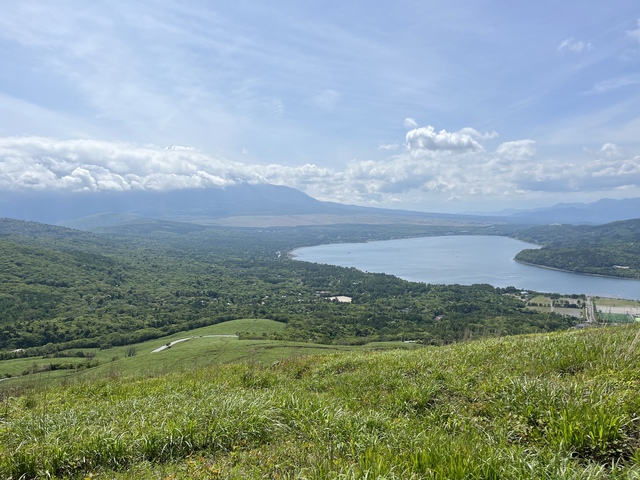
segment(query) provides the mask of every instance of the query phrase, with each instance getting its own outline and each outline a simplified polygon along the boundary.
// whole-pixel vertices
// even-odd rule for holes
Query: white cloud
[[[164,148],[164,149],[169,150],[179,151],[180,150],[195,150],[193,147],[180,145],[170,145],[165,147]]]
[[[637,28],[634,30],[628,31],[627,34],[632,38],[640,42],[640,19],[638,19],[637,22]]]
[[[418,123],[412,118],[408,117],[404,119],[403,123],[404,127],[409,129],[413,129],[418,127]]]
[[[486,140],[495,138],[498,136],[497,132],[493,131],[486,132],[482,133],[474,129],[469,127],[465,127],[460,130],[459,133],[468,135],[478,140]]]
[[[382,144],[378,146],[378,149],[381,150],[391,151],[396,150],[399,148],[399,145],[394,143],[395,144]]]
[[[600,156],[604,156],[606,158],[611,158],[620,157],[623,153],[620,147],[612,142],[603,144],[598,153]]]
[[[431,151],[481,151],[484,149],[468,131],[448,132],[444,129],[436,132],[434,127],[430,126],[412,129],[406,135],[406,142],[408,150],[415,154]]]
[[[585,50],[590,50],[592,47],[591,43],[586,43],[582,41],[578,41],[571,37],[564,40],[559,44],[558,49],[560,51],[568,50],[575,53],[579,53]]]
[[[609,79],[596,83],[593,88],[593,93],[604,93],[621,88],[627,86],[640,84],[640,74],[630,74]]]
[[[496,150],[496,154],[510,160],[523,160],[531,158],[536,153],[535,145],[536,141],[529,139],[520,140],[505,142],[499,145]]]
[[[162,148],[157,146],[90,140],[61,140],[39,137],[0,137],[0,191],[24,190],[94,191],[160,190],[186,188],[213,188],[242,183],[267,183],[294,187],[319,199],[358,204],[388,204],[419,196],[426,198],[441,197],[461,199],[528,195],[534,192],[590,192],[640,187],[640,155],[630,154],[614,143],[605,143],[598,151],[590,153],[591,160],[576,162],[564,160],[538,158],[535,141],[530,139],[502,142],[494,152],[486,152],[469,131],[447,132],[425,127],[409,132],[408,149],[383,160],[353,160],[342,169],[326,168],[310,163],[298,166],[275,164],[264,165],[236,162],[187,147]]]
[[[26,188],[48,188],[64,190],[110,190],[155,189],[218,186],[234,183],[233,177],[242,174],[242,165],[215,158],[191,148],[175,146],[167,148],[90,140],[68,140],[64,141],[40,137],[0,137],[0,188],[11,190]],[[203,175],[208,169],[222,172],[226,180],[219,176]]]

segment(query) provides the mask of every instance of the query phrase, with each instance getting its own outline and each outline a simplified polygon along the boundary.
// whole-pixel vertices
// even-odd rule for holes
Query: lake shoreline
[[[640,281],[640,278],[632,277],[616,276],[600,274],[584,272],[577,271],[542,265],[532,263],[520,260],[519,260],[514,257],[514,261],[523,265],[546,269],[555,271],[587,276],[603,278],[621,280]]]
[[[535,244],[512,236],[498,235],[466,235],[458,234],[456,235],[441,235],[410,237],[401,237],[382,240],[370,240],[363,242],[336,242],[298,247],[291,250],[286,253],[286,257],[291,260],[304,261],[298,259],[295,252],[302,249],[311,248],[329,245],[347,245],[345,244],[362,245],[378,242],[382,242],[423,238],[438,238],[461,237],[475,237],[479,236],[507,238],[531,244],[542,249],[542,245]],[[618,276],[608,275],[571,270],[532,263],[520,260],[515,257],[512,260],[523,265],[579,275],[590,276],[604,278],[626,280],[635,280],[640,281],[640,278],[636,277]]]
[[[497,288],[512,286],[520,289],[549,293],[590,295],[611,298],[621,298],[640,300],[640,279],[579,272],[525,262],[515,259],[516,255],[523,250],[540,246],[512,237],[501,235],[442,235],[359,242],[336,243],[299,247],[287,252],[290,259],[353,268],[366,272],[377,272],[392,275],[408,281],[431,284],[459,285],[489,284]]]

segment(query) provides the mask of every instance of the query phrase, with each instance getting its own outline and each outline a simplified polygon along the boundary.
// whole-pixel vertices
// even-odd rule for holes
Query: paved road
[[[596,318],[594,305],[592,297],[588,296],[586,298],[585,305],[586,321],[589,323],[596,323]]]

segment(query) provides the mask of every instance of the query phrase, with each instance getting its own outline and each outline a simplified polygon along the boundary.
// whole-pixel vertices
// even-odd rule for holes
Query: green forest
[[[550,331],[569,328],[572,321],[557,315],[527,310],[513,289],[497,289],[488,285],[461,286],[430,285],[405,281],[389,275],[365,273],[358,270],[291,260],[287,254],[294,247],[322,243],[475,232],[441,227],[352,225],[261,229],[211,227],[159,221],[142,221],[97,234],[34,223],[5,219],[0,221],[0,347],[5,358],[17,355],[40,355],[73,348],[105,348],[135,343],[237,318],[262,318],[275,320],[287,325],[281,332],[270,334],[273,339],[349,344],[404,339],[438,345],[470,338]],[[341,303],[327,299],[334,296],[350,296],[352,303]],[[491,234],[504,233],[501,229],[492,229]]]
[[[579,225],[547,225],[518,231],[513,234],[515,238],[541,245],[541,249],[527,249],[516,255],[516,260],[520,262],[581,273],[628,278],[640,278],[640,218],[595,226]]]

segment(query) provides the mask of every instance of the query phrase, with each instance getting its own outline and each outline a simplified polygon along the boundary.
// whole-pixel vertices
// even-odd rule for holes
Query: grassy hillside
[[[102,378],[116,378],[133,375],[150,376],[214,365],[243,362],[266,365],[289,358],[310,355],[315,355],[360,349],[397,348],[399,344],[404,348],[419,348],[417,344],[402,344],[398,342],[387,342],[356,347],[318,344],[268,339],[274,334],[283,330],[284,324],[268,319],[239,319],[175,334],[135,344],[107,349],[72,349],[36,357],[19,357],[0,361],[0,390],[13,392],[32,389],[42,385],[52,386]]]
[[[0,478],[9,478],[227,478],[355,478],[440,479],[537,478],[560,479],[607,478],[636,478],[640,473],[640,329],[634,326],[504,338],[410,351],[363,352],[296,358],[264,366],[248,363],[201,368],[153,377],[121,377],[13,393],[4,390],[0,410]]]

